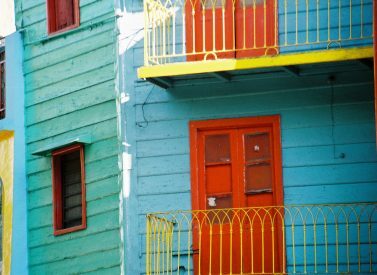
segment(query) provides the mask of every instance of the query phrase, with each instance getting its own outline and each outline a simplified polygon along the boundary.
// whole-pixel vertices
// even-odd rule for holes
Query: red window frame
[[[0,120],[5,118],[6,105],[5,94],[5,89],[6,89],[4,84],[5,82],[5,49],[0,49]],[[4,83],[3,81],[4,79]]]
[[[72,0],[73,17],[72,19],[73,23],[63,28],[59,29],[58,24],[58,19],[59,13],[56,6],[56,2],[61,0],[47,0],[47,20],[48,34],[50,35],[60,33],[76,28],[80,25],[80,17],[79,4],[79,0]],[[60,13],[60,16],[69,16],[67,11]]]
[[[52,176],[53,202],[54,234],[55,236],[64,234],[76,231],[85,229],[87,227],[86,216],[86,197],[85,176],[84,153],[84,146],[81,144],[76,144],[69,146],[56,150],[52,152]],[[65,228],[63,228],[63,216],[62,187],[61,170],[60,161],[60,157],[77,151],[81,152],[80,153],[81,181],[81,194],[82,214],[81,212],[82,223],[76,226]]]

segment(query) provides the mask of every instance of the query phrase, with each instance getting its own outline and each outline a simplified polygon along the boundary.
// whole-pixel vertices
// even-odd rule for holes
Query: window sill
[[[74,232],[79,231],[86,229],[86,223],[84,223],[84,224],[69,228],[63,229],[54,229],[54,236],[57,236],[66,234]]]

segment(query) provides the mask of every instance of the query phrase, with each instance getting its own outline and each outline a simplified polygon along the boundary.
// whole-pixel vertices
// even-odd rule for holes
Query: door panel
[[[253,57],[277,54],[277,0],[238,0],[237,2],[235,15],[236,21],[236,47],[237,49],[236,58],[249,57]]]
[[[281,222],[283,213],[272,206],[282,204],[281,165],[279,133],[279,125],[251,125],[247,124],[222,130],[219,124],[216,130],[198,130],[195,152],[191,147],[192,155],[197,157],[196,167],[192,167],[194,174],[198,171],[198,192],[193,191],[193,206],[199,209],[212,211],[200,213],[194,225],[194,268],[195,274],[214,274],[267,273],[282,272],[282,243]]]
[[[203,0],[205,1],[186,2],[186,52],[188,53],[187,58],[188,61],[203,60],[211,60],[219,58],[234,58],[235,54],[234,50],[235,48],[234,31],[235,27],[234,23],[233,6],[233,0]],[[225,9],[222,8],[224,5]]]
[[[255,57],[266,55],[273,55],[278,54],[277,11],[277,0],[205,0],[201,1],[187,1],[185,6],[186,42],[187,61],[208,60],[219,58],[232,58]]]

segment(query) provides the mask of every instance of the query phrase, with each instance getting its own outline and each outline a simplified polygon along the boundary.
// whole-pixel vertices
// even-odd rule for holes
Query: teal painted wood
[[[26,138],[27,151],[28,201],[28,224],[29,274],[109,273],[121,270],[121,246],[119,216],[119,182],[117,120],[115,93],[116,33],[114,14],[114,2],[108,1],[80,0],[80,28],[49,38],[47,34],[46,21],[46,1],[34,1],[18,0],[16,4],[16,16],[23,19],[18,21],[18,28],[24,28],[24,54]],[[85,147],[86,188],[87,210],[87,229],[58,237],[53,236],[52,217],[51,159],[30,154],[35,150],[88,132],[92,137],[92,144]]]
[[[281,114],[283,170],[283,181],[286,204],[312,203],[340,203],[370,201],[376,201],[377,163],[377,156],[375,148],[375,134],[373,100],[373,81],[371,72],[362,67],[354,69],[350,63],[334,64],[332,68],[315,66],[303,68],[299,78],[294,78],[276,67],[274,75],[258,74],[247,80],[218,84],[212,84],[203,79],[201,84],[193,86],[187,80],[187,86],[177,87],[166,91],[141,81],[136,81],[135,69],[142,65],[142,40],[128,51],[125,57],[129,72],[126,81],[131,100],[127,110],[128,116],[127,122],[129,135],[127,141],[135,151],[136,157],[134,164],[134,185],[137,185],[138,203],[138,225],[129,225],[137,229],[140,237],[135,240],[139,247],[140,258],[129,256],[133,260],[138,262],[141,275],[145,268],[145,214],[150,212],[186,209],[191,209],[189,142],[188,122],[194,120],[254,116],[276,114]],[[336,66],[338,70],[332,96],[332,90],[328,82],[328,75]],[[291,259],[289,254],[288,265]]]

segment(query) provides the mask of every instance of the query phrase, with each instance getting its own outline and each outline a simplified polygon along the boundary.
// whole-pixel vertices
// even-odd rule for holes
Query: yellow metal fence
[[[357,204],[337,204],[281,206],[189,211],[177,211],[147,214],[145,262],[146,261],[146,274],[314,274],[347,274],[368,273],[377,274],[377,203],[361,203]]]
[[[266,55],[274,55],[300,51],[324,50],[343,47],[356,47],[372,44],[373,0],[144,0],[145,24],[144,55],[145,66],[170,63],[225,58],[233,58],[254,57]]]

